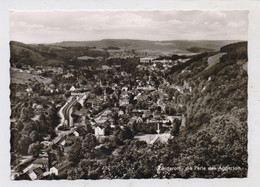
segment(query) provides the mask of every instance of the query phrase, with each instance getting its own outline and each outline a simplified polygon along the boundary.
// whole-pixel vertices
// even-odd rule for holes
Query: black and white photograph
[[[10,39],[10,125],[10,180],[64,180],[139,179],[182,179],[199,178],[203,179],[222,178],[247,178],[248,172],[248,10],[151,10],[121,11],[68,11],[56,10],[54,11],[10,11],[9,19]]]

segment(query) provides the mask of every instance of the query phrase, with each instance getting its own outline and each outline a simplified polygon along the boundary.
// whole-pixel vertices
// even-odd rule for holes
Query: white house
[[[60,143],[63,147],[65,145],[66,141],[64,140]]]
[[[125,106],[129,104],[129,100],[127,99],[120,99],[119,102],[119,106]]]
[[[50,167],[50,174],[55,174],[57,177],[58,173],[58,169],[56,167],[52,167],[51,169]]]
[[[35,172],[33,170],[30,174],[29,172],[29,176],[31,180],[36,180],[37,178],[37,176]]]
[[[127,91],[128,89],[128,87],[124,86],[122,89],[122,91]]]
[[[118,112],[119,117],[120,116],[124,114],[125,113],[121,110],[119,111]]]
[[[41,168],[37,168],[31,171],[29,171],[28,175],[32,181],[33,180],[40,179],[43,175],[44,172],[43,171]]]
[[[106,65],[102,65],[102,69],[105,70],[111,70],[112,68],[111,67]]]
[[[32,92],[32,88],[30,87],[29,87],[25,90],[28,92]]]
[[[140,63],[150,63],[156,58],[149,57],[145,57],[147,58],[140,58]]]
[[[105,129],[101,127],[97,126],[98,127],[95,127],[94,131],[95,129],[95,136],[104,136],[105,134]]]
[[[69,73],[62,76],[65,78],[69,78],[75,76],[71,73]]]
[[[73,133],[75,136],[79,136],[79,133],[76,131],[75,131]]]
[[[60,174],[60,175],[69,168],[70,168],[70,167],[72,163],[73,162],[64,162],[58,166],[54,166],[51,168],[50,169],[49,173],[51,174],[55,174],[56,176]]]
[[[73,85],[70,89],[70,91],[75,91],[76,89]]]

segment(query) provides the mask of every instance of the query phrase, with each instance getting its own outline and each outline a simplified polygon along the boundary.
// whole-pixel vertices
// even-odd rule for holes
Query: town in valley
[[[248,171],[248,151],[247,96],[248,77],[247,68],[248,64],[247,41],[247,11],[170,11],[46,11],[25,12],[15,11],[10,14],[10,134],[10,180],[21,180],[134,179],[212,178],[246,178]]]
[[[113,47],[100,49],[88,47],[83,49],[96,55],[101,55],[96,57],[82,56],[75,57],[66,63],[54,65],[27,65],[23,62],[11,66],[11,90],[12,112],[11,121],[12,137],[11,162],[13,179],[25,178],[32,179],[73,178],[73,167],[77,168],[82,161],[103,166],[111,157],[116,158],[129,146],[137,146],[135,151],[139,151],[137,147],[148,148],[152,151],[148,157],[153,155],[154,146],[164,146],[175,154],[180,154],[176,137],[181,136],[186,137],[188,129],[193,129],[192,125],[204,125],[211,122],[213,116],[208,112],[207,103],[213,101],[208,95],[209,87],[215,84],[216,76],[208,74],[210,68],[218,64],[222,56],[227,56],[228,52],[208,52],[200,54],[187,54],[167,56],[156,54],[149,54],[132,50],[123,50]],[[11,42],[11,48],[22,50],[21,55],[28,55],[33,48],[49,55],[53,55],[58,58],[55,49],[61,51],[62,47],[54,46],[29,46],[16,42]],[[194,104],[189,101],[193,97],[197,97],[194,93],[205,95],[205,109],[195,116],[199,119],[197,124],[190,125]],[[241,76],[245,75],[246,61],[242,59],[237,62],[236,66],[240,66]],[[92,173],[84,174],[89,178],[99,178],[99,172],[94,167]],[[117,177],[128,178],[130,174],[122,171],[122,175],[118,174],[108,174],[112,178]],[[194,77],[200,73],[204,80],[194,79],[190,81],[180,77]],[[191,65],[197,61],[204,65],[198,66],[198,70],[194,70]],[[154,177],[157,171],[147,171],[148,177]],[[244,43],[238,43],[231,47],[239,45],[243,47]],[[172,77],[177,75],[173,72],[178,72],[178,77]],[[14,59],[18,54],[14,53]],[[224,85],[218,85],[219,89]],[[34,59],[24,59],[29,61]]]

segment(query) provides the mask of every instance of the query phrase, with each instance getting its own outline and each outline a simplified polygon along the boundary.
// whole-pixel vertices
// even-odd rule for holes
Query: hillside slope
[[[25,65],[30,65],[34,66],[39,65],[47,65],[58,66],[63,65],[70,61],[74,60],[78,57],[80,56],[99,57],[107,57],[108,55],[109,54],[105,51],[101,50],[95,50],[95,48],[87,47],[63,47],[51,45],[39,44],[38,45],[32,44],[24,44],[19,42],[13,41],[11,41],[10,44],[11,59],[10,60],[11,65],[16,65],[20,66]]]
[[[222,46],[236,42],[234,41],[198,41],[179,40],[167,41],[155,41],[141,40],[119,39],[103,39],[105,40],[95,41],[67,41],[53,44],[59,46],[74,46],[80,47],[78,46],[84,47],[82,46],[92,47],[94,46],[98,48],[107,48],[112,46],[124,49],[131,50],[133,49],[137,51],[146,51],[161,52],[161,54],[165,53],[169,54],[176,53],[199,53],[209,51],[214,51],[219,50]]]
[[[134,50],[139,52],[163,55],[164,54],[193,54],[205,52],[210,52],[217,51],[223,46],[227,44],[233,43],[235,41],[177,41],[157,41],[137,40],[107,39],[97,41],[68,41],[52,44],[25,44],[20,42],[14,41],[10,41],[10,49],[11,57],[10,61],[12,66],[18,64],[18,66],[27,65],[50,65],[57,66],[66,64],[67,62],[75,60],[78,57],[84,56],[91,57],[108,57],[109,55],[108,49]]]
[[[205,53],[201,58],[194,61],[188,66],[177,71],[170,71],[168,77],[169,81],[183,88],[185,91],[182,95],[175,90],[175,96],[177,99],[177,105],[181,105],[185,106],[183,111],[187,117],[187,127],[176,139],[177,144],[182,147],[182,158],[192,157],[193,166],[198,165],[208,167],[212,166],[219,167],[224,165],[232,167],[239,167],[240,175],[236,171],[231,169],[224,176],[237,177],[245,177],[247,174],[247,82],[248,78],[246,70],[242,67],[247,63],[247,41],[238,43],[222,47],[219,52],[227,53],[220,58],[220,62],[208,68],[207,61],[213,54]],[[218,172],[216,171],[208,172],[209,177]],[[224,175],[219,173],[219,178]],[[181,157],[180,159],[185,162]]]

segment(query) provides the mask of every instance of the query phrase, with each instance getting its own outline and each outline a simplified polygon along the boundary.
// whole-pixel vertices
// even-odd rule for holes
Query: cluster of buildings
[[[62,159],[69,152],[75,152],[76,156],[78,148],[76,143],[78,138],[88,133],[85,124],[86,119],[91,125],[93,134],[97,137],[111,136],[117,125],[120,129],[124,129],[126,125],[130,126],[134,124],[149,126],[156,126],[156,131],[159,136],[154,136],[149,143],[153,143],[161,139],[166,140],[172,136],[168,136],[175,119],[181,120],[181,126],[185,128],[185,116],[180,114],[178,115],[172,115],[166,114],[165,109],[168,104],[168,94],[163,90],[163,86],[156,86],[155,81],[150,77],[153,73],[152,69],[148,69],[150,75],[145,75],[134,77],[129,73],[122,71],[117,71],[117,65],[103,65],[95,69],[105,74],[109,71],[113,71],[113,80],[108,79],[102,80],[103,74],[95,74],[92,80],[88,80],[87,84],[80,84],[72,86],[68,90],[72,97],[76,97],[85,96],[81,104],[83,109],[76,114],[81,118],[80,122],[72,122],[69,128],[54,139],[48,147],[54,146],[54,149],[48,149],[45,153],[40,155],[24,168],[20,169],[20,174],[25,175],[32,180],[40,179],[45,177],[61,175],[73,164],[66,159]],[[174,64],[173,60],[158,60],[155,58],[140,58],[140,65],[148,67],[150,66],[155,68],[154,64],[162,64],[166,66]],[[64,70],[57,68],[47,70],[54,71],[66,80],[68,80],[75,77],[75,72],[68,70]],[[54,84],[48,84],[44,89],[49,90],[51,93],[60,91]],[[159,82],[167,87],[168,83],[162,78]],[[102,94],[94,94],[96,88],[100,88]],[[121,51],[115,51],[114,56],[119,55]],[[27,93],[33,90],[28,88]],[[110,133],[106,132],[109,126]],[[163,132],[165,136],[160,136]],[[155,78],[160,79],[159,75]],[[82,127],[80,131],[78,127]],[[75,110],[72,104],[71,107]],[[165,134],[167,131],[167,137]]]
[[[110,49],[108,50],[109,54],[110,57],[107,59],[112,58],[122,58],[126,59],[129,58],[133,58],[137,56],[132,52],[134,51],[128,50],[114,49]]]
[[[17,172],[13,172],[11,176],[11,179],[23,179],[34,180],[47,178],[51,176],[54,177],[59,175],[60,176],[64,174],[66,174],[68,168],[71,166],[72,162],[68,161],[62,161],[61,158],[62,153],[60,151],[56,150],[47,150],[49,151],[40,154],[36,157],[30,157],[27,162],[19,165],[15,168]]]
[[[171,67],[180,63],[184,63],[191,59],[187,58],[182,59],[182,58],[176,60],[166,59],[159,59],[156,57],[143,57],[145,58],[140,58],[140,63],[139,67],[143,69],[157,70],[161,71],[163,67],[164,70],[171,68]]]
[[[170,59],[167,59],[159,60],[155,57],[146,57],[144,58],[140,58],[140,63],[143,64],[159,63],[171,63],[174,62]]]

